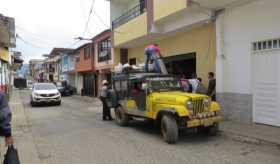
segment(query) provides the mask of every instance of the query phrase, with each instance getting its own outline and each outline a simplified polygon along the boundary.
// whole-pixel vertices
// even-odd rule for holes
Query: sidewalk
[[[9,104],[12,111],[13,116],[12,121],[12,132],[15,142],[15,146],[18,150],[19,154],[19,157],[22,164],[39,164],[41,163],[38,157],[37,151],[36,148],[30,127],[29,123],[28,122],[22,102],[19,95],[19,90],[13,90],[13,94],[11,96]],[[1,161],[3,158],[4,153],[5,155],[6,150],[3,139],[1,139],[0,143]]]
[[[220,130],[226,134],[227,135],[232,135],[248,140],[249,143],[251,141],[259,143],[266,142],[274,144],[280,145],[280,128],[271,126],[256,124],[244,124],[232,121],[223,121],[220,126]]]

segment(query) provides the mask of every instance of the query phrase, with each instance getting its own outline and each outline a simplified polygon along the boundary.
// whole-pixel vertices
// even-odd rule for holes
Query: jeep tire
[[[169,115],[164,115],[161,120],[161,132],[163,137],[166,142],[170,144],[175,143],[177,142],[178,138],[178,133],[179,133],[177,121],[176,120],[173,116]]]
[[[122,107],[123,106],[119,106],[115,108],[115,116],[116,120],[115,118],[117,124],[121,126],[127,126],[129,123],[129,119],[130,119],[128,115],[127,115]]]
[[[211,126],[207,127],[205,127],[205,133],[210,136],[216,136],[218,134],[219,130],[219,123],[215,123]]]

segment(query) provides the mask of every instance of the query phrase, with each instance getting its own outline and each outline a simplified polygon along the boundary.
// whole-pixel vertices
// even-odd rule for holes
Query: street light
[[[85,40],[92,41],[92,39],[81,37],[77,37],[73,39],[78,40],[82,40],[80,41]]]

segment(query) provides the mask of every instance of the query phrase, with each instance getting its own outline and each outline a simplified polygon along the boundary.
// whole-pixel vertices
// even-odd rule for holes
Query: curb
[[[243,143],[258,145],[267,145],[280,146],[280,144],[276,142],[271,141],[260,138],[249,136],[239,134],[227,131],[225,131],[221,130],[221,134],[233,140],[234,141],[240,142]]]

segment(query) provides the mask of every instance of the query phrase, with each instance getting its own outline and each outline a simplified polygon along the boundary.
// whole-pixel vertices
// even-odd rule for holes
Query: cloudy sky
[[[31,59],[37,58],[41,58],[42,54],[48,54],[53,47],[75,48],[81,44],[74,40],[75,37],[82,36],[86,38],[90,38],[109,27],[110,23],[109,24],[110,9],[108,0],[1,0],[0,13],[6,16],[14,17],[16,22],[16,32],[24,41],[17,39],[17,46],[16,50],[21,51],[26,63]],[[85,28],[91,6],[94,1],[94,11],[91,15],[87,31],[84,33]]]

